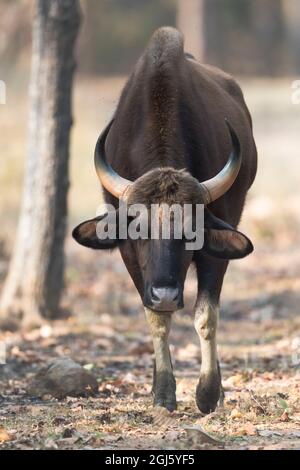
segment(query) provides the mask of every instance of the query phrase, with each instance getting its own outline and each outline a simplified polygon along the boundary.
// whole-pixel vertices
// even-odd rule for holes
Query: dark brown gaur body
[[[189,55],[184,53],[182,36],[176,29],[165,27],[154,32],[147,48],[137,64],[123,91],[113,120],[97,144],[95,157],[98,174],[105,188],[105,200],[118,208],[120,197],[126,198],[128,203],[205,203],[205,242],[202,250],[186,253],[177,240],[135,241],[131,240],[104,242],[98,241],[95,232],[96,223],[101,221],[101,217],[80,224],[72,233],[79,243],[94,248],[110,248],[118,245],[123,259],[143,302],[153,338],[156,362],[153,389],[156,404],[172,410],[176,407],[175,386],[168,345],[171,317],[169,313],[183,306],[183,287],[188,266],[193,262],[196,266],[198,279],[198,292],[195,310],[195,327],[201,341],[202,361],[196,399],[200,412],[207,413],[214,410],[220,397],[221,381],[216,349],[216,333],[220,292],[229,259],[240,258],[250,253],[253,248],[251,242],[236,229],[242,213],[247,192],[255,178],[257,163],[256,145],[253,138],[251,118],[239,87],[231,76],[214,67],[199,64]],[[235,168],[231,165],[231,178],[221,176],[228,173],[226,163],[230,154],[237,163]]]

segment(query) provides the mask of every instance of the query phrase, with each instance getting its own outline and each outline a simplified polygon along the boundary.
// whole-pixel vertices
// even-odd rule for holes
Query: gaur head
[[[121,205],[112,218],[105,214],[82,223],[74,229],[73,236],[78,243],[94,249],[111,249],[118,246],[128,270],[141,296],[144,305],[158,312],[172,312],[183,307],[183,289],[188,268],[192,261],[195,250],[202,249],[211,256],[223,259],[231,259],[242,258],[252,252],[253,248],[251,241],[243,234],[212,214],[205,206],[220,197],[229,189],[237,177],[241,163],[241,155],[239,141],[234,131],[228,123],[233,148],[227,163],[221,172],[213,178],[201,183],[185,171],[172,168],[156,168],[146,173],[134,182],[125,179],[118,175],[107,162],[105,154],[105,141],[113,121],[113,119],[100,136],[95,149],[95,167],[101,183],[111,194],[120,199]],[[189,223],[197,237],[197,230],[201,230],[204,243],[199,247],[190,243],[194,240],[185,238],[184,226]],[[203,224],[198,228],[195,224],[197,204],[204,208]],[[184,208],[188,206],[192,209],[188,214],[183,210],[181,219],[177,219],[172,209],[168,212],[166,208]],[[143,223],[144,230],[140,230],[140,237],[130,237],[130,224],[135,228]],[[168,217],[169,231],[166,238],[163,234],[162,225]],[[126,225],[128,236],[124,239],[119,237],[120,229]],[[137,211],[138,218],[134,217],[129,209],[143,207],[143,211]],[[115,236],[104,238],[98,235],[108,230]],[[176,235],[177,223],[181,224],[179,232],[183,235],[179,239]],[[121,214],[122,204],[126,204],[127,211],[125,217]],[[157,216],[152,226],[154,213]],[[157,231],[153,237],[154,225]],[[152,212],[153,206],[156,212]]]

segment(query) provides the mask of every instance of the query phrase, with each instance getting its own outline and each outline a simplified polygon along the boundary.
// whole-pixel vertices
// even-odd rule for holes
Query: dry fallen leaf
[[[282,422],[286,422],[290,421],[290,419],[287,411],[285,410],[282,414],[280,418],[281,423]]]
[[[257,435],[257,431],[254,425],[250,422],[248,422],[242,427],[241,432],[242,430],[244,435],[253,436]]]
[[[236,374],[231,376],[225,380],[222,381],[222,383],[225,391],[226,390],[231,390],[237,388],[241,388],[243,387],[245,382],[245,378],[242,373],[238,373]]]
[[[0,427],[0,443],[8,442],[8,441],[12,440],[12,436],[2,427]]]
[[[235,408],[231,411],[230,418],[234,419],[238,419],[242,417],[242,415],[240,411],[237,409]]]

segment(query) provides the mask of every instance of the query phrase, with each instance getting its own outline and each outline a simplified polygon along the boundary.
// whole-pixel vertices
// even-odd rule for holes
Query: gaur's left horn
[[[104,188],[113,195],[118,198],[126,199],[126,193],[129,188],[133,183],[130,181],[122,177],[116,173],[107,161],[105,151],[105,145],[106,139],[114,121],[114,117],[103,131],[99,137],[95,149],[94,158],[95,168],[99,179]]]
[[[235,181],[240,169],[241,163],[241,152],[240,143],[238,138],[234,130],[226,118],[225,121],[229,129],[230,134],[232,143],[232,150],[228,160],[226,164],[222,170],[214,177],[199,184],[204,191],[205,197],[205,204],[209,204],[219,198],[227,192]]]

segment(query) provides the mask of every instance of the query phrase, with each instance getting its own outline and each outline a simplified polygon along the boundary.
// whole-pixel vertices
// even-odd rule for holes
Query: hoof
[[[170,412],[174,411],[177,407],[176,396],[176,385],[174,377],[172,373],[163,372],[165,373],[157,373],[155,380],[155,386],[153,387],[154,403],[153,402],[154,407],[161,407],[165,408]]]
[[[221,383],[220,378],[218,373],[208,376],[201,376],[196,391],[196,401],[199,411],[203,414],[208,414],[212,412],[216,409],[218,402],[220,398],[221,387]]]
[[[161,407],[165,408],[169,411],[171,412],[177,409],[177,405],[176,398],[175,396],[173,397],[168,397],[164,398],[160,397],[161,398],[155,398],[154,401],[153,406],[156,407]]]

